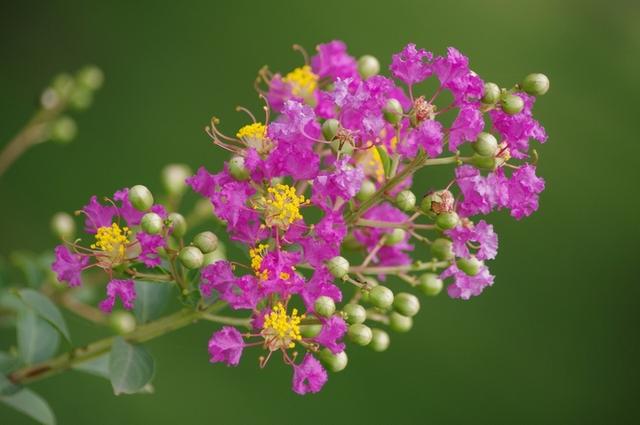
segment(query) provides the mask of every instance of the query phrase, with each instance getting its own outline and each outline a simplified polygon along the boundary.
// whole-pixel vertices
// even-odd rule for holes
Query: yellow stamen
[[[251,261],[251,267],[254,271],[255,275],[261,280],[268,280],[268,270],[261,270],[262,263],[266,249],[269,247],[265,244],[260,244],[257,246],[249,250],[249,254]]]
[[[301,207],[310,203],[303,195],[298,195],[294,187],[283,184],[278,184],[267,189],[267,197],[263,197],[259,198],[254,208],[259,209],[263,208],[265,211],[265,222],[268,227],[278,226],[283,229],[287,229],[289,225],[295,221],[303,218],[300,212]]]
[[[318,76],[311,71],[311,66],[306,65],[295,69],[283,77],[283,81],[290,84],[292,93],[294,96],[307,97],[313,93],[317,86]]]
[[[266,133],[267,127],[263,124],[258,122],[248,125],[246,125],[239,129],[237,133],[236,132],[236,137],[241,138],[245,138],[262,139],[266,137]]]
[[[287,311],[281,302],[278,302],[269,314],[265,316],[263,328],[263,333],[266,338],[276,338],[269,341],[269,346],[276,349],[281,347],[288,348],[295,348],[295,342],[302,339],[299,327],[300,322],[305,318],[305,314],[298,316],[298,309],[293,309],[291,315],[287,315]]]
[[[122,257],[124,256],[127,246],[130,242],[128,238],[131,234],[131,232],[128,227],[121,227],[116,223],[114,223],[110,226],[103,226],[98,229],[95,236],[96,240],[95,244],[90,245],[92,249],[98,249],[112,254],[116,254]]]

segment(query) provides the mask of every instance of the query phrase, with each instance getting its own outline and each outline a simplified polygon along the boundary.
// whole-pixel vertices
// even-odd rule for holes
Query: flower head
[[[99,303],[99,308],[106,313],[112,312],[116,299],[119,297],[125,309],[131,310],[133,308],[136,297],[135,285],[133,280],[122,280],[112,279],[107,286],[107,298]]]
[[[52,269],[57,275],[59,281],[67,282],[71,287],[79,286],[81,283],[81,272],[89,263],[89,259],[88,257],[72,253],[65,245],[58,245],[55,249],[55,260],[52,265]]]
[[[208,344],[208,348],[211,363],[219,362],[223,362],[230,366],[238,366],[244,347],[244,342],[241,334],[235,327],[226,326],[214,333],[210,339]]]
[[[433,57],[432,53],[422,49],[417,49],[415,44],[409,43],[401,52],[393,55],[390,69],[393,75],[404,82],[408,85],[412,85],[421,82],[432,74],[431,61]]]
[[[302,339],[299,326],[301,321],[306,316],[302,315],[298,315],[298,310],[294,308],[289,316],[286,310],[282,303],[278,302],[269,313],[265,316],[261,334],[265,340],[265,344],[269,350],[274,351],[284,348],[285,349],[294,348],[296,342]]]
[[[310,354],[308,352],[300,364],[294,366],[294,372],[292,386],[293,391],[301,395],[309,393],[315,393],[320,391],[328,379],[327,373],[318,360]]]

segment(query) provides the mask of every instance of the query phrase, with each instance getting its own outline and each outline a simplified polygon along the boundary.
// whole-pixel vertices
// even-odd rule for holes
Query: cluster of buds
[[[491,224],[475,217],[506,208],[516,220],[535,212],[545,182],[536,175],[537,152],[529,148],[530,139],[546,142],[545,129],[531,116],[535,98],[549,90],[549,81],[543,74],[532,74],[508,90],[486,82],[470,69],[468,59],[453,47],[440,57],[410,44],[392,57],[390,69],[393,78],[381,76],[379,60],[367,54],[358,60],[348,54],[345,43],[334,41],[320,45],[312,58],[301,49],[305,63],[285,75],[261,69],[255,86],[265,104],[263,121],[243,107],[251,121],[230,135],[223,132],[216,117],[206,129],[214,144],[232,153],[222,170],[214,174],[202,167],[192,176],[186,168],[172,165],[165,173],[169,193],[182,192],[185,183],[212,204],[216,220],[225,226],[225,235],[244,249],[247,257],[227,260],[222,242],[209,230],[189,237],[186,219],[175,211],[175,199],[161,206],[146,187],[140,185],[119,191],[102,203],[94,196],[79,213],[85,216],[85,231],[96,239],[88,245],[72,239],[73,223],[69,216],[57,215],[55,227],[66,243],[57,248],[53,269],[61,280],[73,286],[81,285],[81,272],[95,266],[110,276],[100,308],[109,313],[119,297],[124,308],[131,309],[136,299],[134,280],[154,278],[178,284],[183,302],[200,307],[223,302],[238,314],[246,329],[228,325],[214,332],[207,345],[211,361],[237,366],[246,348],[259,348],[259,365],[264,368],[275,354],[293,369],[292,389],[299,394],[319,391],[328,380],[328,371],[339,372],[347,366],[346,341],[382,352],[390,346],[389,332],[409,332],[420,309],[419,295],[436,296],[445,288],[451,298],[466,299],[479,295],[495,281],[485,262],[496,257],[499,242]],[[413,186],[413,175],[422,168],[448,165],[455,169],[449,180]],[[440,83],[434,93],[415,94],[414,86],[432,76]],[[450,104],[439,94],[448,91]]]

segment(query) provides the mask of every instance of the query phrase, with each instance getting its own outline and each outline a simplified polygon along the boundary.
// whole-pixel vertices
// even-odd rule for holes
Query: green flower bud
[[[320,324],[308,324],[306,325],[300,325],[299,327],[301,335],[305,338],[313,338],[318,335],[321,331],[322,329],[322,325]]]
[[[404,316],[396,312],[392,312],[389,316],[389,326],[393,331],[398,332],[408,332],[412,328],[413,324],[413,319],[410,317]]]
[[[412,294],[403,292],[403,293],[396,294],[393,305],[394,309],[401,314],[405,316],[412,317],[416,315],[420,309],[420,303],[417,297]]]
[[[370,198],[375,194],[376,190],[376,186],[371,180],[365,179],[362,183],[361,187],[356,196],[359,201],[365,201]]]
[[[348,274],[350,265],[348,261],[344,257],[336,256],[327,262],[326,265],[331,274],[335,277],[339,279],[343,278]]]
[[[322,125],[322,132],[324,139],[328,141],[332,141],[335,137],[337,133],[340,126],[339,121],[335,119],[327,119]]]
[[[172,230],[172,235],[178,238],[182,237],[186,234],[187,228],[187,224],[185,218],[181,214],[173,212],[168,215],[168,220],[170,223],[170,227]]]
[[[405,240],[406,235],[406,231],[404,229],[400,228],[395,228],[392,232],[387,234],[386,236],[385,243],[387,245],[394,245],[400,242]]]
[[[356,324],[349,326],[347,333],[350,340],[355,343],[359,345],[364,346],[368,345],[371,341],[373,336],[371,328],[363,324]]]
[[[70,215],[66,213],[62,212],[58,212],[52,217],[51,222],[51,228],[54,234],[58,237],[63,240],[71,241],[75,234],[75,223]]]
[[[123,311],[113,311],[108,318],[109,324],[112,329],[118,334],[125,334],[130,332],[134,330],[136,326],[136,321],[134,315],[129,312]]]
[[[82,86],[76,85],[73,89],[69,96],[68,101],[69,106],[74,109],[80,111],[86,110],[90,107],[93,102],[93,92],[86,88]]]
[[[420,291],[426,295],[430,296],[434,296],[439,294],[443,287],[443,281],[439,278],[437,274],[431,273],[425,273],[419,277],[417,287]]]
[[[67,116],[62,116],[55,121],[52,125],[50,135],[51,140],[61,144],[65,144],[71,142],[76,136],[78,131],[77,126],[75,122],[71,117]]]
[[[404,190],[399,192],[397,196],[395,201],[397,206],[402,210],[406,212],[414,209],[416,202],[416,197],[414,193],[409,190]]]
[[[540,96],[545,94],[548,90],[550,86],[550,82],[547,76],[543,74],[539,73],[532,73],[525,77],[521,84],[522,89],[529,94],[536,96]]]
[[[226,248],[222,242],[218,242],[218,246],[217,249],[204,255],[204,259],[203,264],[205,266],[212,264],[218,261],[227,259],[226,254]]]
[[[52,83],[52,87],[60,98],[65,98],[69,96],[75,84],[75,80],[71,75],[66,73],[62,73],[57,75],[54,79]]]
[[[144,232],[149,234],[154,235],[160,234],[163,228],[163,220],[157,213],[151,212],[144,215],[141,220],[141,227]]]
[[[495,104],[499,100],[501,93],[500,87],[497,84],[490,82],[484,84],[484,89],[483,96],[481,100],[483,104]]]
[[[497,161],[495,157],[482,156],[477,154],[474,154],[471,159],[470,163],[478,169],[492,171],[496,169],[497,165]]]
[[[442,238],[438,238],[431,244],[430,248],[432,256],[440,260],[448,260],[453,258],[452,243],[450,240]]]
[[[332,141],[330,145],[333,151],[337,153],[339,152],[345,155],[351,155],[353,152],[353,145],[350,143],[345,141],[341,141],[336,139]]]
[[[457,213],[453,211],[449,212],[440,213],[436,219],[436,225],[442,230],[446,230],[451,229],[457,226],[459,222],[459,217]]]
[[[498,143],[495,137],[490,133],[485,132],[481,132],[478,136],[477,140],[472,144],[473,149],[480,155],[486,157],[494,157],[497,151],[498,147]]]
[[[329,317],[333,315],[336,309],[336,307],[333,299],[327,296],[321,296],[315,300],[314,308],[315,312],[321,316],[325,317]]]
[[[361,305],[352,303],[347,303],[342,309],[343,314],[344,312],[345,320],[350,324],[358,324],[363,323],[366,319],[366,310]]]
[[[524,103],[523,99],[519,96],[509,93],[505,93],[501,98],[501,102],[502,110],[506,113],[512,115],[518,114],[524,107]]]
[[[249,170],[245,166],[244,161],[244,157],[240,156],[234,156],[229,160],[228,164],[230,173],[236,180],[241,181],[249,180],[250,176]]]
[[[372,339],[369,345],[371,349],[377,352],[381,352],[386,351],[390,344],[390,338],[388,333],[381,329],[373,328],[372,331]]]
[[[96,90],[102,87],[104,80],[104,74],[101,69],[94,65],[90,65],[84,67],[78,72],[76,80],[79,84],[91,90]]]
[[[463,258],[459,258],[456,263],[458,268],[468,275],[470,276],[474,276],[478,274],[480,270],[483,265],[483,262],[474,257],[469,259]]]
[[[319,352],[319,356],[320,360],[324,363],[331,372],[339,372],[345,369],[348,363],[348,359],[347,355],[344,351],[337,354],[333,354],[329,349],[325,348]]]
[[[179,196],[179,195],[183,194],[187,187],[185,180],[192,175],[192,171],[189,166],[182,164],[169,164],[162,169],[162,182],[165,189],[169,195]]]
[[[392,291],[388,288],[382,285],[378,285],[371,289],[369,293],[369,302],[376,307],[383,309],[389,308],[393,304],[394,300],[394,295]]]
[[[358,59],[357,66],[358,72],[363,79],[369,78],[378,74],[380,70],[380,64],[376,57],[369,55],[364,55]]]
[[[198,234],[194,237],[193,241],[193,245],[200,249],[202,253],[206,254],[212,252],[216,250],[218,246],[218,237],[213,233],[209,231],[205,231]]]
[[[391,124],[396,124],[400,122],[402,118],[403,112],[402,107],[400,103],[397,99],[391,98],[393,99],[389,99],[383,109],[383,113],[385,120]]]
[[[128,196],[129,200],[134,207],[135,208],[140,211],[144,211],[148,210],[152,206],[154,202],[154,198],[152,194],[146,186],[140,185],[135,185],[129,189]]]
[[[189,269],[196,269],[201,268],[204,262],[204,258],[203,254],[197,247],[191,246],[187,246],[180,251],[178,257],[183,266]]]

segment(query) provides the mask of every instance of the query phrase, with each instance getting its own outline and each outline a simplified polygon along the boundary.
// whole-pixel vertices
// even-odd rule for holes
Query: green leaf
[[[4,351],[0,351],[0,373],[8,373],[12,371],[19,366],[19,360],[14,354]]]
[[[385,149],[379,146],[376,146],[376,150],[380,156],[381,162],[383,166],[385,176],[388,176],[390,171],[391,165],[391,161],[389,156]]]
[[[172,288],[171,284],[140,281],[136,281],[135,286],[137,295],[134,310],[135,316],[140,323],[146,323],[161,316],[167,306]]]
[[[23,362],[27,364],[31,364],[43,361],[52,357],[57,350],[60,340],[60,334],[46,321],[38,316],[34,311],[28,309],[19,313],[16,325],[17,333],[18,353]]]
[[[122,337],[118,337],[114,341],[110,355],[109,372],[114,392],[116,395],[123,394],[132,394],[140,391],[150,382],[154,375],[155,365],[153,358],[144,347],[131,345],[125,341]]]
[[[21,387],[15,384],[10,380],[2,374],[0,374],[0,397],[4,396],[8,396],[14,394],[19,391]]]
[[[26,284],[31,287],[39,287],[43,282],[45,277],[38,258],[32,253],[28,252],[17,251],[12,253],[9,258],[14,267],[21,271],[23,275],[23,278]]]
[[[10,395],[0,395],[0,401],[10,407],[30,417],[40,423],[46,425],[55,425],[56,421],[53,412],[47,402],[37,394],[29,389],[24,388]],[[4,386],[9,380],[0,374],[0,388]]]
[[[41,317],[47,321],[52,325],[70,342],[70,337],[68,328],[62,315],[58,308],[45,296],[39,292],[31,289],[23,289],[18,292],[19,296],[26,305],[30,307]]]
[[[79,363],[73,366],[73,369],[96,376],[101,377],[106,379],[110,379],[109,366],[110,361],[110,357],[109,353],[107,353],[89,361]]]

